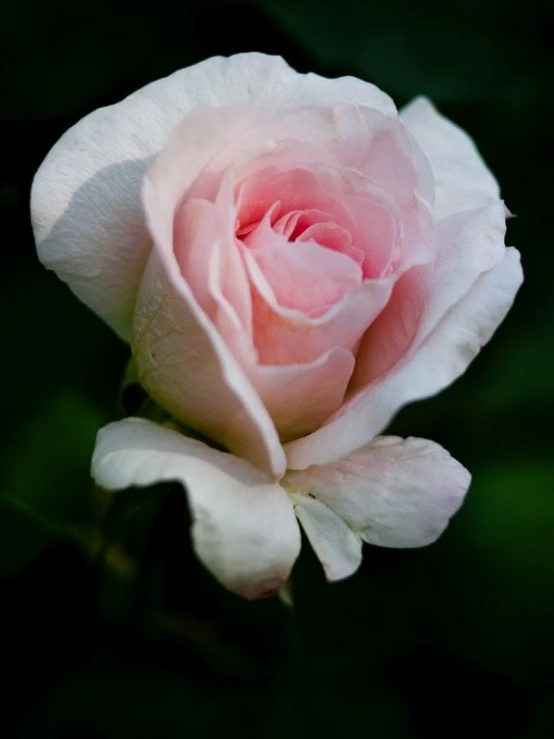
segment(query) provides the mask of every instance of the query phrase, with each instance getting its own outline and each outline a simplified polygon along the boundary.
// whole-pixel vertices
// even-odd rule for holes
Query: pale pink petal
[[[329,179],[334,178],[336,191],[341,193],[345,205],[350,213],[355,225],[352,231],[354,244],[365,251],[369,269],[364,265],[364,276],[385,276],[398,269],[402,271],[417,264],[424,264],[433,260],[435,252],[432,236],[433,224],[429,203],[418,195],[417,190],[412,190],[412,194],[399,204],[387,190],[376,184],[366,176],[355,170],[346,168],[338,169],[322,168],[328,175]]]
[[[217,451],[202,443],[143,419],[130,418],[109,425],[99,432],[92,462],[92,475],[99,485],[109,490],[118,490],[133,486],[145,486],[165,481],[174,481],[182,484],[186,492],[192,516],[192,540],[197,555],[212,574],[227,588],[251,599],[276,594],[287,579],[300,548],[300,536],[290,500],[281,486],[245,460]]]
[[[275,232],[283,236],[288,240],[293,240],[305,230],[315,224],[328,222],[332,217],[328,214],[320,210],[314,209],[308,209],[304,210],[293,210],[282,215],[279,219],[271,224]],[[275,203],[273,207],[280,207],[280,204]]]
[[[279,433],[281,439],[290,439],[305,435],[317,428],[342,404],[347,387],[354,368],[355,361],[352,353],[340,348],[334,348],[310,364],[268,365],[252,365],[245,367],[247,374],[267,408]]]
[[[348,104],[369,106],[386,113],[395,113],[394,103],[374,85],[349,77],[331,80],[313,74],[299,75],[280,58],[249,52],[228,58],[215,57],[147,85],[116,105],[98,109],[67,131],[50,152],[37,173],[33,183],[31,203],[33,225],[40,260],[59,275],[83,301],[103,318],[125,339],[130,335],[134,303],[151,244],[145,225],[139,196],[142,179],[154,156],[164,147],[176,126],[194,110],[206,106],[242,106],[246,109],[265,110],[270,118],[301,106]],[[192,150],[196,159],[190,161],[190,176],[195,177],[207,161],[243,127],[234,123],[205,128],[203,136],[195,135]],[[195,122],[196,134],[205,127]]]
[[[429,203],[433,202],[433,178],[427,160],[403,125],[396,117],[384,115],[374,109],[352,105],[337,105],[330,107],[305,107],[262,122],[256,127],[250,128],[244,135],[236,137],[229,146],[222,148],[209,164],[208,177],[204,176],[195,183],[192,192],[194,197],[211,198],[213,193],[212,181],[217,181],[217,175],[232,165],[246,181],[261,171],[273,169],[286,172],[295,167],[304,168],[316,165],[324,165],[349,169],[372,181],[375,187],[386,192],[403,207],[411,202],[415,192]],[[253,221],[259,220],[276,197],[251,215]],[[293,197],[298,194],[303,198],[310,189],[296,186],[292,192]],[[255,195],[262,189],[258,183],[253,189]],[[384,160],[385,156],[390,159],[388,167]],[[304,202],[299,207],[307,207]]]
[[[420,328],[421,320],[430,292],[433,276],[433,265],[424,265],[412,268],[402,275],[395,284],[391,297],[384,309],[363,336],[357,354],[356,368],[351,384],[350,391],[360,390],[384,375],[409,351]]]
[[[352,245],[352,236],[341,226],[333,222],[326,221],[324,222],[314,223],[303,230],[300,235],[294,240],[299,243],[306,242],[316,243],[327,248],[347,256],[357,264],[361,266],[364,260],[364,255],[362,251]]]
[[[264,276],[278,304],[284,308],[294,309],[309,316],[315,317],[322,314],[362,283],[362,271],[358,264],[345,255],[311,242],[299,242],[290,243],[271,228],[267,215],[243,240]],[[254,322],[258,318],[254,314]]]
[[[255,457],[265,452],[258,439],[252,439],[254,430],[245,423],[245,413],[225,397],[226,389],[212,372],[218,371],[218,365],[202,356],[204,351],[184,314],[186,303],[178,301],[175,290],[154,265],[152,276],[147,272],[138,304],[136,335],[133,344],[139,377],[152,396],[184,422],[216,439],[233,451],[267,467],[268,462]],[[219,209],[207,220],[203,211],[216,207],[202,201],[190,201],[197,204],[199,221],[192,221],[187,235],[188,254],[192,260],[191,271],[202,262],[202,249],[209,253],[209,272],[204,282],[204,309],[223,340],[238,362],[263,403],[263,413],[254,407],[262,420],[268,413],[274,420],[279,432],[288,438],[312,430],[325,420],[341,403],[355,362],[349,352],[337,349],[313,365],[281,368],[258,368],[256,358],[240,338],[240,330],[225,307],[218,285],[216,260],[228,236],[217,228]],[[160,233],[167,231],[165,218],[157,222],[158,208],[155,204],[149,211]],[[170,207],[170,199],[165,197],[161,209]],[[183,287],[177,279],[178,294],[182,295]],[[161,249],[166,258],[169,251]],[[265,442],[271,446],[271,438]]]
[[[233,222],[233,218],[220,218],[222,211],[211,203],[192,200],[189,230],[185,235],[188,248],[187,255],[190,259],[189,274],[193,279],[197,266],[202,265],[203,280],[195,279],[197,293],[203,296],[203,308],[217,327],[220,334],[250,380],[270,415],[281,437],[292,438],[314,430],[340,406],[354,366],[354,359],[351,353],[338,347],[311,364],[280,366],[258,366],[257,355],[230,306],[221,292],[222,272],[220,261],[223,253],[233,251],[233,235],[225,232],[226,225]],[[199,219],[191,218],[196,212]],[[225,228],[220,227],[223,220]]]
[[[166,220],[171,214],[171,208],[176,206],[177,193],[181,193],[184,186],[183,173],[186,169],[186,162],[182,153],[184,146],[178,143],[184,132],[179,131],[154,166],[149,175],[150,179],[155,179],[160,192],[159,201],[164,203],[165,215]],[[316,175],[305,170],[297,170],[302,176],[306,175],[311,181],[304,187],[297,182],[293,188],[285,177],[283,191],[276,191],[274,178],[269,179],[265,191],[273,196],[285,199],[289,196],[288,207],[295,210],[297,206],[318,205],[318,203],[306,203],[305,196],[311,195],[311,190],[321,184],[321,166]],[[382,294],[386,293],[390,285],[378,286],[372,284],[370,293],[373,298],[368,315],[368,310],[357,311],[349,329],[346,333],[344,342],[338,344],[346,348],[351,349],[369,323],[382,307],[381,303],[375,311],[375,297],[379,301]],[[247,225],[249,221],[254,222],[260,215],[242,200],[242,189],[239,195],[239,226]],[[222,174],[216,174],[216,168],[212,159],[209,167],[202,175],[201,180],[210,180],[213,188]],[[333,345],[324,341],[315,354],[308,350],[298,361],[312,361]],[[314,120],[322,125],[329,125],[328,115],[326,111],[310,110],[309,114]],[[358,123],[360,116],[365,121],[362,114],[349,118],[348,110],[339,114],[353,124]],[[335,192],[335,197],[328,198],[330,205],[334,207],[335,211],[340,207],[340,201]],[[349,302],[354,302],[354,307],[358,307],[360,301],[360,291],[356,291]],[[260,191],[258,182],[253,191],[255,202],[259,203]],[[367,302],[368,290],[362,290],[361,296]],[[277,363],[270,359],[266,361],[261,356],[261,361],[265,363]],[[330,323],[333,316],[326,316],[325,323]],[[323,332],[328,336],[330,331],[314,332],[321,336]],[[259,347],[259,343],[256,338],[255,344]],[[241,221],[241,215],[247,219]],[[317,343],[317,334],[313,342]],[[307,187],[314,183],[314,188]],[[334,175],[330,172],[331,181]],[[256,288],[259,294],[259,283]],[[269,203],[263,203],[265,208]],[[259,312],[254,310],[255,315]]]
[[[252,301],[249,280],[235,235],[236,210],[234,199],[234,177],[232,169],[224,173],[222,183],[216,199],[215,206],[217,213],[215,217],[221,223],[221,237],[218,241],[218,260],[217,271],[214,277],[216,284],[212,285],[212,292],[218,292],[221,296],[220,302],[225,304],[224,308],[236,316],[251,344],[253,327],[252,320]]]
[[[390,195],[402,207],[410,204],[415,192],[431,205],[434,201],[434,179],[428,161],[421,151],[417,142],[413,139],[399,120],[395,118],[386,118],[372,112],[368,117],[366,113],[368,129],[370,134],[369,143],[358,153],[351,166],[367,176]]]
[[[452,306],[417,348],[383,377],[356,395],[325,425],[311,435],[288,443],[285,448],[289,469],[304,469],[314,464],[326,464],[340,459],[374,438],[390,421],[393,415],[407,403],[433,395],[445,388],[464,372],[469,364],[491,337],[508,312],[523,278],[518,250],[507,248],[501,263],[481,275],[464,297]],[[428,311],[434,312],[432,304]]]
[[[435,264],[430,267],[415,268],[406,273],[397,283],[390,301],[362,340],[357,357],[356,373],[352,385],[352,390],[362,388],[386,373],[408,350],[413,354],[429,334],[455,304],[464,297],[481,274],[491,269],[502,261],[505,253],[504,241],[505,223],[503,204],[499,201],[474,211],[468,211],[446,218],[437,225],[435,233],[437,256]]]
[[[238,236],[250,235],[256,225],[271,212],[271,224],[277,232],[291,240],[305,240],[300,233],[312,224],[334,223],[350,235],[354,248],[365,255],[363,267],[364,277],[371,279],[381,277],[387,269],[389,274],[402,265],[404,269],[409,265],[432,260],[434,254],[430,247],[432,222],[428,205],[413,190],[408,202],[401,208],[390,195],[361,173],[348,167],[331,167],[323,163],[299,165],[284,171],[275,166],[264,167],[241,179],[237,187]]]
[[[354,365],[354,359],[351,353],[339,348],[334,349],[310,364],[279,366],[261,366],[257,364],[257,355],[241,327],[233,317],[234,313],[221,292],[222,279],[225,275],[220,263],[222,254],[235,252],[232,232],[226,227],[233,223],[234,217],[221,218],[221,208],[228,205],[222,195],[217,207],[203,201],[190,201],[200,206],[205,206],[209,217],[192,222],[188,239],[191,262],[190,269],[193,275],[195,266],[203,263],[202,252],[209,255],[208,273],[198,287],[204,286],[208,297],[206,309],[228,346],[255,388],[282,438],[294,438],[315,429],[341,405]],[[223,221],[224,228],[217,227]],[[204,260],[203,271],[207,267]]]
[[[228,172],[224,177],[216,203],[194,199],[186,200],[178,207],[174,223],[174,254],[183,277],[199,305],[219,331],[233,353],[256,355],[251,342],[252,328],[252,304],[248,280],[234,236],[233,226],[235,214],[232,199],[232,175]]]
[[[435,224],[430,205],[416,194],[410,204],[404,208],[402,223],[402,261],[410,265],[425,264],[434,260],[437,246],[434,232]]]
[[[261,468],[269,470],[278,478],[284,470],[284,459],[276,431],[262,403],[211,321],[199,307],[186,284],[181,285],[178,292],[167,276],[154,253],[147,268],[137,303],[133,333],[132,347],[139,380],[154,399],[183,423],[201,431],[237,454],[251,460]]]
[[[190,286],[182,275],[174,251],[174,219],[181,196],[179,177],[175,172],[176,163],[169,146],[158,158],[144,179],[142,195],[147,223],[154,242],[154,249],[144,276],[136,307],[132,343],[139,379],[151,396],[180,420],[221,443],[232,452],[249,460],[278,478],[284,473],[284,455],[276,430],[263,404],[229,348],[216,323],[201,309]],[[247,333],[232,313],[224,317],[235,334],[232,344],[247,343]],[[218,283],[219,265],[212,263],[211,268],[216,270],[206,277],[210,282],[210,292],[221,308],[223,302]],[[195,236],[194,223],[190,233],[209,249],[203,240],[204,223],[201,219]],[[218,246],[215,257],[221,257]],[[221,239],[226,239],[226,232],[222,232]]]
[[[416,141],[396,115],[386,115],[373,108],[351,103],[326,107],[307,106],[263,124],[255,131],[249,133],[249,144],[251,151],[255,150],[264,157],[245,170],[247,174],[271,163],[282,169],[289,168],[280,165],[280,158],[286,155],[288,142],[294,142],[298,164],[302,166],[319,162],[349,168],[364,175],[391,195],[400,206],[409,203],[415,191],[431,205],[434,200],[434,186],[432,172],[427,159]],[[217,161],[224,164],[230,152],[223,150],[218,156]],[[315,158],[318,150],[326,153],[326,159]],[[305,147],[305,157],[300,147],[302,143]]]
[[[252,125],[242,133],[238,132],[209,162],[202,174],[193,184],[190,192],[192,197],[209,199],[213,198],[221,173],[232,166],[239,177],[240,189],[244,188],[254,195],[254,200],[283,187],[283,195],[289,204],[286,209],[295,208],[294,199],[306,208],[305,195],[311,195],[309,183],[300,181],[291,188],[287,183],[289,171],[297,169],[301,171],[315,167],[344,168],[370,180],[378,190],[388,192],[392,198],[401,190],[400,205],[408,201],[407,191],[421,193],[431,203],[433,182],[427,160],[396,117],[386,116],[374,109],[349,105],[337,105],[328,107],[305,107],[269,117],[266,110],[252,109],[247,111],[252,117]],[[371,154],[375,146],[380,149],[380,139],[392,129],[395,131],[389,153],[392,157],[393,143],[399,143],[394,155],[400,162],[390,164],[408,181],[399,189],[391,185],[388,170],[380,165],[372,167]],[[170,145],[174,156],[179,157],[186,140],[186,133],[181,135],[177,130]],[[251,210],[251,221],[258,221],[276,198],[270,201],[255,207]],[[281,173],[285,180],[283,184],[273,181],[275,173]],[[364,165],[364,158],[368,158],[368,166]],[[239,196],[240,210],[244,206]],[[253,119],[258,115],[258,125]],[[253,181],[253,186],[243,184]],[[420,169],[425,169],[421,177]]]
[[[504,205],[500,200],[472,211],[467,211],[445,218],[436,225],[435,237],[437,245],[437,256],[435,268],[433,297],[427,308],[420,331],[422,336],[426,335],[451,307],[465,295],[480,275],[500,264],[505,256],[504,240],[506,231]]]
[[[430,208],[427,202],[414,193],[410,202],[401,209],[384,191],[379,191],[363,178],[359,178],[358,191],[365,191],[364,195],[344,196],[344,203],[348,208],[356,224],[352,232],[354,243],[364,251],[364,277],[369,278],[385,277],[397,271],[403,272],[413,266],[430,263],[434,260],[436,251],[434,233],[434,224]]]
[[[313,240],[337,251],[344,253],[361,266],[364,260],[364,254],[362,250],[352,245],[352,233],[338,223],[334,214],[329,214],[317,209],[291,211],[284,215],[272,225],[275,232],[284,236],[287,240],[300,241]],[[323,234],[318,230],[321,226],[324,230]],[[352,221],[352,227],[356,226]]]
[[[436,540],[461,504],[470,482],[469,472],[436,443],[424,439],[389,437],[380,437],[349,456],[331,464],[310,467],[302,471],[289,471],[282,483],[293,499],[296,513],[330,580],[337,580],[348,576],[356,570],[361,560],[361,541],[380,546],[399,548],[424,546]]]
[[[477,208],[498,200],[499,196],[499,187],[494,177],[482,159],[472,139],[459,127],[438,113],[430,101],[424,98],[417,98],[401,111],[401,119],[418,143],[430,162],[435,182],[435,218],[440,219],[457,212]]]
[[[355,219],[343,202],[345,195],[340,172],[318,164],[309,166],[296,166],[284,171],[274,166],[265,167],[246,177],[240,179],[237,185],[237,206],[238,234],[249,233],[266,215],[271,210],[272,224],[297,212],[319,211],[325,214],[351,234],[356,227]]]
[[[355,245],[363,254],[363,276],[367,279],[377,279],[383,277],[390,265],[389,275],[396,268],[401,260],[400,250],[401,246],[400,239],[402,228],[401,213],[393,202],[381,202],[376,198],[357,196],[345,196],[345,204],[349,209],[356,224],[352,234]]]
[[[195,298],[202,310],[214,321],[217,308],[216,302],[211,291],[208,278],[213,251],[219,247],[219,243],[222,238],[222,226],[215,205],[205,200],[192,199],[186,201],[179,207],[175,217],[174,226],[174,253],[181,273],[191,288]]]
[[[132,348],[139,380],[154,399],[183,423],[200,431],[219,442],[232,452],[249,460],[279,479],[285,468],[283,451],[274,426],[262,402],[212,322],[201,309],[175,267],[169,280],[167,267],[161,265],[154,252],[147,267],[137,302],[133,332]]]
[[[345,204],[348,208],[356,224],[352,232],[354,244],[363,250],[366,258],[364,265],[364,277],[384,277],[398,271],[402,272],[413,266],[433,262],[435,255],[435,248],[433,234],[434,225],[429,204],[414,191],[410,200],[400,207],[387,192],[378,188],[364,176],[351,170],[342,169],[340,173],[343,179],[352,189],[343,194]]]
[[[367,280],[319,317],[309,317],[299,311],[280,306],[250,250],[244,247],[243,254],[254,289],[253,293],[254,341],[259,353],[259,361],[264,364],[296,364],[312,362],[334,346],[352,350],[366,329],[385,306],[391,293],[396,277],[379,280]]]

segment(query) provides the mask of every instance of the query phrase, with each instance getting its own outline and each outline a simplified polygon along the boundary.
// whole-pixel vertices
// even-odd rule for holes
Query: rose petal
[[[274,170],[286,173],[292,168],[306,168],[322,165],[350,170],[369,181],[381,192],[385,192],[401,207],[409,207],[416,195],[432,205],[434,184],[429,163],[417,144],[397,117],[384,115],[371,107],[351,105],[317,106],[303,107],[262,121],[221,149],[209,164],[210,177],[201,177],[192,188],[193,196],[210,199],[214,195],[211,180],[217,181],[217,174],[232,166],[247,181],[252,178],[257,179],[252,192],[256,198],[265,188],[257,180],[258,174]],[[310,189],[297,186],[285,189],[284,194],[302,198],[296,206],[291,200],[285,210],[308,207],[304,196]],[[257,211],[251,214],[251,222],[258,221],[279,195],[259,205]],[[279,184],[269,179],[270,191],[274,194]]]
[[[519,253],[514,248],[507,248],[501,263],[481,275],[466,295],[451,307],[413,354],[405,361],[400,362],[380,380],[361,391],[341,408],[337,415],[324,426],[309,436],[288,443],[285,448],[288,468],[303,469],[314,464],[325,464],[340,459],[374,438],[389,422],[394,414],[407,403],[435,394],[449,385],[464,372],[469,364],[491,337],[508,312],[523,278]],[[434,312],[432,304],[428,311]]]
[[[272,224],[298,211],[303,212],[319,211],[330,217],[351,234],[356,228],[356,220],[344,203],[345,194],[340,171],[327,166],[323,167],[320,162],[316,164],[299,166],[299,163],[288,169],[282,170],[275,166],[264,167],[252,174],[239,180],[237,187],[237,217],[240,225],[239,232],[250,232],[265,216],[271,210]]]
[[[182,276],[199,305],[216,327],[234,355],[245,353],[255,358],[256,352],[251,342],[252,330],[252,303],[247,275],[237,246],[233,228],[235,218],[231,172],[226,172],[215,203],[197,199],[187,199],[178,207],[174,223],[174,255]]]
[[[217,325],[226,317],[221,314],[229,314],[229,321],[238,322],[243,331],[236,330],[240,343],[246,342],[254,350],[251,342],[253,330],[252,315],[252,302],[250,286],[246,270],[235,234],[236,211],[234,200],[234,177],[231,169],[224,173],[222,183],[215,202],[212,219],[220,225],[220,233],[212,259],[208,281],[209,288],[220,308]],[[224,337],[228,337],[224,326],[220,326]],[[195,284],[194,291],[199,286]],[[188,277],[186,270],[183,274]]]
[[[388,96],[369,83],[349,77],[331,80],[314,75],[297,74],[281,58],[248,52],[228,58],[215,57],[147,85],[116,105],[99,109],[87,116],[65,133],[48,155],[36,175],[33,183],[31,204],[33,225],[40,260],[62,278],[81,299],[126,339],[130,335],[134,303],[151,245],[144,223],[139,196],[141,181],[153,158],[165,145],[173,129],[195,109],[205,106],[242,106],[275,115],[302,105],[333,105],[343,103],[367,105],[385,113],[395,113],[394,105]],[[195,177],[207,161],[244,126],[234,125],[205,126],[197,120],[192,123],[196,134],[190,147],[190,174]]]
[[[78,297],[97,313],[125,339],[129,339],[135,301],[152,243],[145,225],[140,196],[142,180],[155,155],[165,146],[175,125],[187,113],[181,132],[187,139],[178,185],[186,189],[221,145],[259,121],[260,112],[253,109],[195,109],[195,97],[179,99],[184,71],[140,90],[117,105],[95,111],[67,132],[50,153],[34,179],[31,205],[39,258],[72,288]]]
[[[296,310],[280,306],[267,281],[258,266],[250,250],[244,247],[243,254],[254,290],[253,295],[254,338],[261,364],[296,364],[313,362],[333,347],[341,347],[351,351],[366,329],[385,306],[391,293],[396,277],[379,280],[366,280],[357,288],[348,294],[321,316],[310,317]]]
[[[300,537],[292,506],[283,488],[247,462],[231,455],[214,450],[202,443],[142,419],[131,418],[109,425],[99,432],[92,463],[92,475],[99,485],[112,491],[135,485],[144,486],[164,481],[177,481],[185,487],[192,515],[192,540],[197,555],[214,576],[228,589],[250,598],[276,594],[288,577],[300,548]]]
[[[352,245],[352,237],[345,229],[334,222],[330,221],[326,221],[311,224],[294,240],[299,243],[308,242],[316,243],[327,248],[347,256],[357,264],[361,266],[364,259],[363,252]]]
[[[190,286],[199,305],[213,321],[217,308],[207,277],[209,273],[213,253],[222,237],[222,230],[220,221],[214,204],[208,201],[199,199],[191,199],[184,202],[179,208],[176,214],[174,224],[174,252],[181,274]]]
[[[420,330],[421,337],[425,336],[452,307],[455,303],[464,297],[480,275],[500,264],[504,258],[506,252],[504,241],[506,231],[504,206],[501,200],[473,211],[467,211],[447,217],[437,224],[435,234],[437,245],[437,256],[435,267],[433,295],[426,312]]]
[[[230,207],[230,180],[226,178],[220,192],[217,206],[205,201],[189,201],[196,206],[191,210],[198,213],[199,221],[191,219],[189,232],[185,234],[188,247],[187,256],[190,260],[190,277],[198,265],[203,265],[203,279],[197,279],[196,292],[201,289],[206,311],[219,330],[220,334],[248,377],[270,415],[281,438],[293,438],[309,432],[321,425],[341,404],[354,367],[354,358],[350,352],[337,347],[310,364],[278,366],[258,365],[258,355],[220,289],[230,270],[221,268],[222,255],[235,253],[233,232],[229,225],[234,222],[234,211],[230,214],[222,210]],[[235,279],[231,287],[235,288],[242,283]],[[235,304],[240,296],[233,296]]]
[[[249,460],[279,479],[285,470],[285,460],[275,427],[261,401],[214,326],[197,304],[185,283],[181,284],[178,292],[170,282],[154,253],[147,268],[137,303],[133,336],[133,353],[140,382],[156,401],[182,422],[218,441],[232,452]]]
[[[324,247],[312,242],[289,242],[271,228],[267,215],[250,234],[244,237],[243,241],[249,249],[269,286],[278,304],[284,308],[296,310],[308,316],[316,317],[321,315],[362,283],[362,272],[360,266],[346,255]]]
[[[411,270],[399,280],[389,303],[364,337],[359,349],[353,388],[361,388],[385,373],[409,349],[413,354],[433,329],[456,303],[464,297],[480,275],[498,265],[504,257],[505,214],[502,202],[498,202],[473,211],[468,211],[445,218],[436,226],[437,258],[432,271],[424,267]]]
[[[317,428],[342,404],[348,384],[354,368],[355,361],[352,353],[341,348],[333,348],[314,362],[303,364],[275,365],[255,365],[245,366],[245,370],[269,412],[282,440],[289,439],[305,435]]]
[[[401,208],[389,194],[360,172],[345,166],[331,166],[317,162],[282,170],[273,165],[261,168],[249,175],[241,178],[237,186],[238,236],[250,236],[257,225],[270,213],[273,230],[292,240],[303,240],[298,231],[308,225],[310,217],[314,218],[320,213],[327,216],[324,221],[336,224],[350,234],[354,247],[365,253],[364,278],[380,278],[388,268],[389,274],[401,264],[405,270],[407,265],[429,261],[433,258],[430,236],[433,224],[428,204],[413,191]],[[322,216],[318,216],[318,222],[322,223]]]
[[[460,506],[470,482],[470,474],[440,446],[432,441],[411,438],[404,440],[397,437],[380,437],[348,457],[332,464],[311,467],[302,471],[289,471],[282,483],[294,500],[296,513],[330,580],[338,580],[354,573],[361,560],[361,541],[381,546],[398,548],[423,546],[432,543],[444,530],[450,518]]]
[[[398,119],[390,117],[386,119],[372,112],[371,116],[374,120],[370,126],[371,135],[364,149],[359,150],[353,159],[351,166],[368,177],[387,193],[392,196],[398,205],[402,207],[411,204],[415,192],[431,205],[434,201],[434,178],[427,160],[420,150],[418,143],[412,138]]]
[[[409,351],[420,328],[422,315],[429,297],[433,276],[433,265],[424,265],[412,268],[402,275],[395,284],[390,300],[362,338],[357,354],[356,369],[349,389],[353,391],[361,390],[390,370],[399,359]]]
[[[355,220],[356,226],[352,234],[355,245],[362,255],[363,276],[367,279],[378,279],[384,276],[388,266],[392,264],[398,245],[398,233],[401,228],[400,214],[395,213],[391,208],[384,207],[374,200],[358,196],[356,197],[346,197],[345,201]]]
[[[437,220],[464,210],[477,208],[499,199],[499,185],[481,157],[472,139],[459,127],[438,113],[430,101],[424,98],[417,98],[401,111],[401,119],[418,143],[430,162],[435,181],[435,202],[434,213]]]
[[[190,287],[182,275],[173,249],[174,217],[179,199],[178,190],[174,186],[174,166],[166,148],[144,179],[142,192],[144,209],[154,246],[138,297],[133,328],[133,352],[140,381],[156,401],[182,421],[221,443],[232,452],[247,459],[279,479],[284,471],[284,455],[276,430],[263,404],[226,343],[226,338],[234,346],[242,346],[247,352],[247,334],[230,312],[222,317],[227,323],[223,333],[200,307]],[[221,291],[217,296],[219,268],[217,262],[211,265],[215,271],[205,277],[209,281],[211,296],[223,304]],[[199,239],[201,248],[212,248],[204,239],[205,220],[201,219],[190,231],[190,237]],[[220,241],[228,238],[228,231],[221,230]],[[221,191],[226,193],[224,176]],[[225,265],[223,246],[221,265]],[[233,332],[226,337],[226,329]]]

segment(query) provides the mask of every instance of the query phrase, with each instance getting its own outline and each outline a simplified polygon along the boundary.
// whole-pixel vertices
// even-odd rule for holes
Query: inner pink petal
[[[355,245],[363,253],[363,266],[364,278],[369,279],[378,278],[386,275],[394,268],[397,259],[396,248],[399,239],[400,217],[395,217],[394,208],[381,203],[370,197],[361,195],[345,197],[345,201],[353,215],[356,224]]]
[[[289,242],[271,227],[270,219],[267,215],[258,226],[243,239],[245,245],[251,250],[258,265],[275,296],[277,303],[283,307],[297,310],[312,318],[323,314],[346,294],[360,285],[362,281],[362,272],[359,265],[348,256],[311,242]]]
[[[290,240],[292,235],[296,229],[299,218],[304,215],[305,211],[300,211],[296,210],[286,214],[277,220],[273,225],[275,232],[287,239]],[[325,218],[325,214],[321,213],[322,217]],[[320,213],[320,211],[309,211],[314,212]]]
[[[332,222],[326,222],[324,223],[315,223],[304,230],[296,239],[296,243],[310,242],[314,242],[318,244],[334,251],[339,252],[349,257],[361,267],[364,261],[364,252],[352,245],[352,237],[349,232],[337,224]]]
[[[248,279],[232,225],[235,217],[231,172],[227,172],[223,178],[215,203],[200,199],[187,199],[178,207],[174,218],[173,229],[174,253],[183,277],[189,285],[197,301],[215,324],[222,309],[228,312],[234,320],[238,321],[248,336],[252,335],[252,303]]]
[[[278,304],[267,281],[255,259],[255,251],[243,245],[242,254],[248,269],[252,287],[254,330],[254,338],[260,364],[291,364],[311,362],[320,357],[332,347],[342,347],[355,353],[359,339],[387,304],[395,279],[391,277],[385,280],[365,281],[320,317],[308,317],[297,311],[284,308]]]
[[[236,216],[233,189],[232,171],[228,170],[223,177],[221,186],[215,202],[215,206],[222,225],[221,234],[218,244],[218,249],[220,256],[216,279],[222,296],[233,310],[248,335],[252,335],[252,305],[248,279],[234,231]]]
[[[173,238],[175,256],[184,279],[188,282],[198,302],[204,311],[211,317],[215,315],[216,307],[214,296],[210,293],[208,280],[209,266],[214,248],[216,248],[222,232],[221,225],[214,204],[204,200],[194,199],[186,201],[179,207],[175,216]]]
[[[295,240],[308,228],[313,225],[318,223],[337,222],[333,215],[316,209],[302,210],[292,211],[284,215],[276,221],[273,225],[274,230],[289,240]]]
[[[395,284],[391,300],[366,332],[361,341],[357,357],[356,371],[351,383],[351,391],[355,391],[375,381],[384,374],[408,351],[420,323],[421,313],[428,298],[432,277],[432,264],[413,267],[402,275]]]
[[[271,207],[278,202],[280,207],[274,213],[275,221],[296,211],[319,211],[327,215],[326,220],[333,220],[349,231],[356,227],[351,215],[343,204],[344,194],[341,190],[339,177],[330,177],[331,169],[316,166],[308,167],[296,167],[283,172],[273,165],[256,172],[239,182],[236,191],[238,226],[237,234],[241,235],[251,229],[252,225],[260,222]]]
[[[294,227],[290,233],[289,240],[297,240],[306,230],[315,225],[320,224],[333,223],[337,225],[337,220],[331,214],[312,209],[306,211],[300,212],[294,222]]]

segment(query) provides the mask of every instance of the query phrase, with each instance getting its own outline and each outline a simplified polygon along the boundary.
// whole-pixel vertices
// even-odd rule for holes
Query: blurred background
[[[3,237],[0,276],[0,315],[2,439],[0,449],[0,733],[3,737],[83,739],[134,737],[373,737],[391,739],[481,736],[524,739],[553,738],[554,586],[553,326],[552,153],[553,9],[547,1],[454,0],[441,8],[405,0],[266,0],[143,5],[103,0],[84,6],[64,0],[18,0],[0,10],[0,61],[2,66],[0,200]],[[177,486],[122,493],[108,513],[88,477],[96,429],[121,414],[118,395],[128,349],[36,260],[27,209],[32,176],[51,146],[68,127],[96,107],[116,102],[145,83],[209,56],[254,50],[283,55],[294,68],[330,76],[352,74],[376,83],[402,104],[423,93],[470,133],[501,184],[505,201],[517,217],[509,222],[507,242],[521,249],[526,280],[511,314],[467,374],[439,396],[405,409],[392,424],[392,433],[428,437],[444,445],[474,473],[468,500],[437,545],[412,552],[365,548],[364,564],[352,579],[329,586],[307,545],[294,571],[294,610],[275,599],[249,604],[220,590],[189,552],[186,500]]]

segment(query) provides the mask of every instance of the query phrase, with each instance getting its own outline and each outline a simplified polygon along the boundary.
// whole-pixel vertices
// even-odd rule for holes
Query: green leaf
[[[58,539],[64,535],[63,530],[50,522],[21,501],[16,500],[2,496],[0,500],[0,576],[11,576],[23,569]]]

